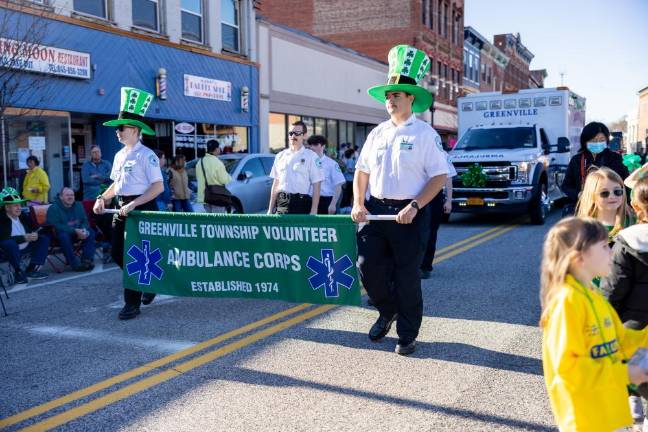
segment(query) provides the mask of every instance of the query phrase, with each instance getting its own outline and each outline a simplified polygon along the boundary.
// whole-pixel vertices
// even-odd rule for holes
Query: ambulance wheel
[[[530,214],[531,223],[537,225],[543,225],[545,222],[547,214],[549,210],[549,199],[547,191],[547,186],[545,182],[541,182],[538,190],[535,194],[531,203],[529,216]]]

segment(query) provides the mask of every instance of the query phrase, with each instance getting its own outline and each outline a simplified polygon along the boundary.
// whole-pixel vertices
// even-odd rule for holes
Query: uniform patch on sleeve
[[[342,172],[342,171],[339,164],[336,163],[335,166],[335,170],[338,172]]]
[[[315,163],[318,168],[322,168],[322,162],[321,158],[317,157],[319,158],[316,158]]]
[[[159,160],[156,155],[150,155],[149,158],[149,163],[153,166],[155,167],[159,166]]]

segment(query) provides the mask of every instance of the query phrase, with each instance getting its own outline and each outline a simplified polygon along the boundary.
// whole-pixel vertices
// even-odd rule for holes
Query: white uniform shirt
[[[151,149],[138,142],[129,153],[127,146],[122,148],[115,156],[110,177],[115,183],[113,191],[118,196],[125,196],[142,195],[152,184],[163,180],[158,157]]]
[[[311,193],[311,185],[322,181],[324,177],[320,159],[314,151],[303,147],[299,150],[294,152],[289,148],[282,151],[276,155],[270,175],[271,178],[278,180],[278,186],[277,191],[293,194],[302,194],[306,195]]]
[[[437,133],[435,142],[437,146],[437,147],[444,155],[446,159],[446,162],[448,166],[448,172],[447,177],[451,178],[457,175],[456,168],[455,170],[454,166],[451,161],[450,158],[449,154],[443,149],[442,141],[439,135]]]
[[[381,199],[390,199],[399,200],[412,199],[417,196],[432,177],[449,173],[449,169],[446,154],[436,146],[440,139],[438,134],[431,126],[412,115],[402,126],[395,126],[390,119],[377,126],[369,135],[363,147],[357,164],[356,169],[369,174],[369,188],[372,196]]]
[[[11,236],[24,236],[26,235],[26,231],[19,218],[14,218],[10,216],[11,221],[12,223],[12,227]],[[19,248],[20,250],[24,249],[28,246],[28,242],[24,242],[19,244]]]
[[[335,193],[335,187],[346,182],[345,178],[338,163],[324,154],[320,159],[321,161],[324,178],[321,185],[320,196],[334,197]],[[309,194],[312,195],[312,188],[311,186]]]

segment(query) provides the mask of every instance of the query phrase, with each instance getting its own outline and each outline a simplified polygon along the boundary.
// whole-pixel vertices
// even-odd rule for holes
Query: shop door
[[[81,173],[81,169],[86,157],[86,134],[72,134],[72,153],[66,162],[64,157],[64,171],[68,172],[70,163],[72,166],[72,188],[75,192],[75,196],[78,201],[82,200],[83,196]],[[65,186],[70,186],[69,183]]]

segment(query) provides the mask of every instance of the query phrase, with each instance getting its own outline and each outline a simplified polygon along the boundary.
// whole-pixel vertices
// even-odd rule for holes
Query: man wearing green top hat
[[[441,191],[449,171],[444,152],[435,144],[439,137],[430,125],[416,118],[413,113],[427,111],[433,100],[432,95],[418,84],[430,67],[429,58],[424,52],[408,45],[398,45],[390,50],[388,84],[368,88],[369,95],[385,105],[390,118],[373,129],[367,138],[357,162],[354,180],[354,201],[351,216],[355,222],[366,222],[366,214],[396,215],[396,221],[373,221],[363,226],[358,233],[358,261],[362,282],[379,313],[379,317],[368,333],[371,341],[378,341],[387,335],[393,322],[397,322],[398,343],[395,350],[398,354],[407,355],[415,351],[417,337],[422,320],[423,306],[419,271],[427,238],[424,234],[427,222],[424,207]],[[364,198],[368,189],[371,195],[368,201]]]
[[[114,181],[106,190],[97,197],[94,207],[95,214],[103,214],[106,203],[117,197],[120,212],[114,216],[111,243],[111,253],[114,261],[123,269],[123,260],[125,221],[129,212],[133,210],[158,211],[155,199],[164,189],[159,160],[155,153],[140,142],[141,134],[154,135],[156,134],[144,120],[144,116],[153,99],[153,95],[145,91],[129,87],[121,87],[121,111],[118,119],[107,121],[103,125],[115,127],[118,140],[125,146],[115,156],[110,177]],[[140,303],[149,304],[156,294],[141,292],[124,288],[125,305],[119,314],[119,319],[125,320],[135,318],[140,312]]]
[[[47,273],[41,272],[40,267],[44,264],[47,257],[50,241],[49,237],[40,234],[29,217],[22,212],[22,204],[26,202],[13,187],[5,187],[0,193],[0,204],[5,211],[0,211],[0,249],[15,271],[15,282],[19,284],[27,283],[28,279],[44,279],[48,277]],[[21,257],[26,254],[30,254],[30,263],[24,273],[20,266]]]

